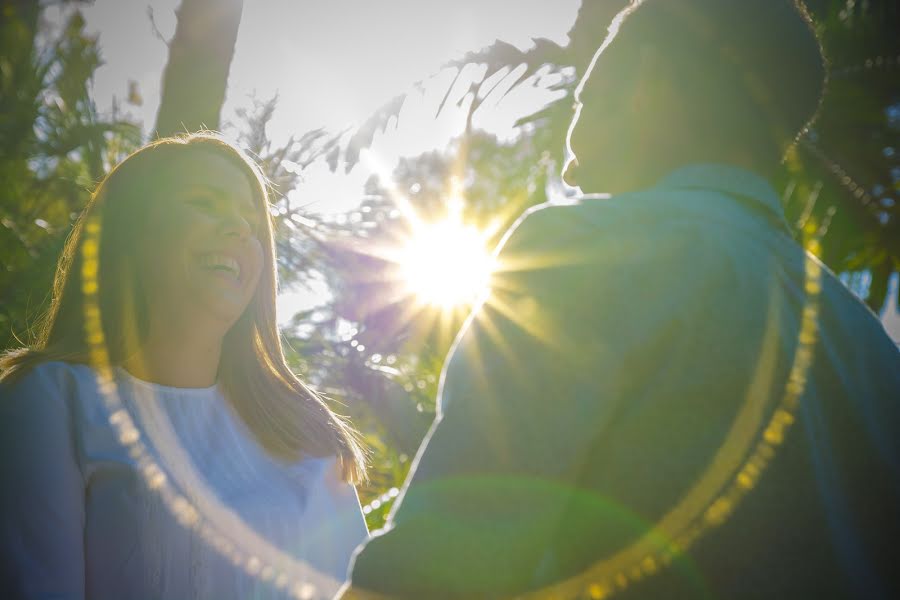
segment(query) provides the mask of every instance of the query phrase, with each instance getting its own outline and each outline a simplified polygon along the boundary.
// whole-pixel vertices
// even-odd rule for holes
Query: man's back
[[[409,597],[496,597],[558,585],[599,597],[615,592],[623,597],[756,597],[890,595],[892,550],[885,545],[900,532],[900,357],[873,314],[790,238],[772,189],[750,173],[729,167],[699,166],[679,170],[654,189],[608,200],[542,208],[527,216],[505,242],[493,297],[470,323],[449,360],[442,389],[442,416],[433,430],[387,534],[375,539],[358,557],[353,573],[354,585]]]
[[[775,206],[765,198],[745,172],[717,167],[693,167],[675,173],[657,190],[613,200],[625,216],[611,218],[601,206],[576,207],[622,231],[621,237],[639,236],[654,249],[653,231],[672,244],[672,256],[684,261],[680,268],[666,260],[682,280],[667,301],[689,305],[686,310],[647,308],[648,316],[657,315],[655,339],[633,344],[633,355],[622,358],[626,387],[619,413],[590,449],[578,486],[598,493],[655,524],[653,534],[667,539],[605,543],[610,521],[571,504],[552,545],[565,556],[559,573],[587,568],[598,546],[606,546],[606,559],[640,548],[645,556],[666,559],[668,541],[689,548],[684,557],[665,569],[641,568],[639,559],[602,582],[625,598],[772,597],[896,597],[898,588],[889,541],[900,535],[900,354],[870,310],[792,240]],[[677,329],[678,342],[664,339],[666,325]],[[631,313],[648,303],[636,297]],[[639,296],[642,284],[636,281],[629,291]],[[641,317],[623,312],[625,320]]]

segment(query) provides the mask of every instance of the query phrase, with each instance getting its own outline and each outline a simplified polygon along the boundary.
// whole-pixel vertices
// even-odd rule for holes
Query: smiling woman
[[[263,250],[259,234],[265,208],[260,210],[247,176],[223,156],[210,153],[197,153],[179,164],[163,184],[165,190],[151,214],[146,232],[153,234],[149,249],[141,253],[139,271],[148,275],[153,284],[147,286],[151,306],[165,307],[167,315],[175,318],[160,324],[158,328],[181,329],[190,323],[196,328],[205,321],[212,320],[211,327],[216,328],[218,320],[231,327],[250,302],[259,282],[263,261]],[[181,308],[171,305],[177,302]]]
[[[330,597],[343,579],[352,550],[367,534],[352,482],[365,476],[357,434],[286,367],[275,321],[275,261],[265,182],[257,166],[233,146],[208,133],[158,140],[128,157],[101,182],[71,235],[59,263],[51,307],[32,346],[7,353],[0,361],[0,472],[9,484],[0,495],[0,588],[14,597],[119,598],[131,597],[228,598],[263,597]]]

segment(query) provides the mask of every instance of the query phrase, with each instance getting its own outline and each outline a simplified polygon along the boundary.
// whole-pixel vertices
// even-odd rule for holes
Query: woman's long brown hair
[[[0,382],[13,382],[39,364],[50,361],[90,364],[90,354],[84,326],[84,298],[81,279],[82,245],[86,222],[99,220],[102,225],[99,256],[99,306],[110,365],[119,365],[147,333],[147,306],[137,269],[137,240],[151,232],[143,231],[152,202],[158,200],[159,184],[174,167],[198,152],[222,155],[247,176],[265,225],[259,231],[265,265],[255,294],[249,306],[224,338],[217,382],[229,402],[263,448],[274,457],[290,462],[306,455],[339,457],[346,481],[359,482],[365,478],[365,456],[356,430],[328,408],[319,395],[298,379],[285,362],[275,314],[277,275],[266,182],[258,166],[238,149],[211,133],[200,133],[160,139],[141,148],[122,161],[99,184],[71,232],[58,262],[50,307],[34,328],[34,344],[0,355]]]

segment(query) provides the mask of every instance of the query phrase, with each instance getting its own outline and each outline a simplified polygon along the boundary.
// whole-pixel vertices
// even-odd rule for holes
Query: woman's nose
[[[234,237],[243,240],[249,238],[252,232],[252,228],[246,219],[241,214],[236,213],[224,214],[222,217],[220,233],[227,237]]]

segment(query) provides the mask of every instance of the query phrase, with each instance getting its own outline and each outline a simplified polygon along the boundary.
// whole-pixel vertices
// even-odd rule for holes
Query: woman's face
[[[187,157],[166,172],[157,183],[162,191],[151,208],[141,255],[141,284],[147,296],[151,328],[162,323],[180,328],[213,326],[226,331],[237,321],[254,296],[263,266],[263,252],[259,235],[264,228],[265,207],[260,207],[249,178],[233,161],[212,151],[187,152]]]

